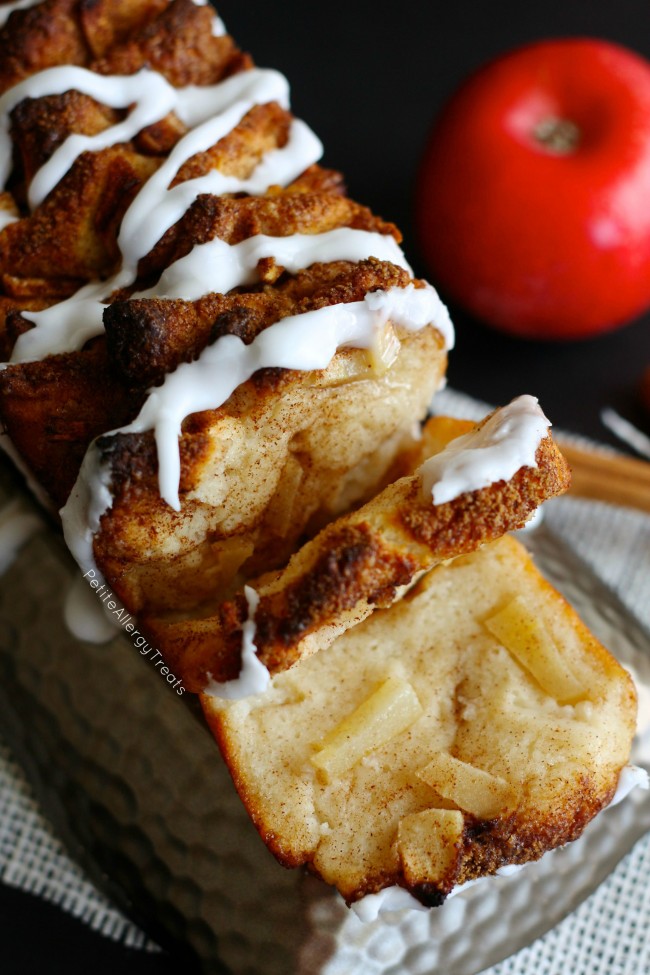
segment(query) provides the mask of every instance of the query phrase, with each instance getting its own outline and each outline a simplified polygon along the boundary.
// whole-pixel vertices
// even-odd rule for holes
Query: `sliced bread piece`
[[[397,883],[427,905],[439,904],[457,884],[495,872],[502,865],[524,863],[579,836],[587,823],[611,800],[628,756],[635,725],[636,699],[631,678],[596,640],[563,598],[541,577],[521,543],[507,535],[473,553],[434,568],[403,599],[341,635],[329,648],[274,676],[266,692],[233,702],[202,694],[203,707],[241,797],[266,844],[285,866],[307,865],[351,902]]]
[[[535,466],[522,466],[510,477],[464,493],[446,503],[434,504],[423,488],[422,476],[417,470],[391,484],[355,512],[334,520],[296,552],[284,568],[249,582],[258,598],[255,610],[255,644],[258,657],[271,673],[278,673],[302,658],[329,646],[338,635],[367,617],[376,608],[390,605],[427,570],[442,561],[469,552],[510,530],[520,528],[543,501],[568,489],[570,477],[568,466],[549,434],[533,449]],[[216,609],[201,616],[146,616],[140,621],[174,673],[181,674],[187,690],[200,691],[212,680],[222,682],[236,678],[241,668],[242,632],[250,611],[244,587],[231,598],[221,599]],[[434,418],[428,422],[418,447],[408,451],[406,461],[417,467],[428,455],[437,455],[456,438],[473,430],[477,437],[509,411],[508,407],[495,411],[481,423],[467,425],[465,421]],[[469,450],[480,453],[484,447],[471,446]]]

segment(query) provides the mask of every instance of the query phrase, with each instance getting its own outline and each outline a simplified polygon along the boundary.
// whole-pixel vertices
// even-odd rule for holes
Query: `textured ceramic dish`
[[[623,803],[600,816],[577,842],[510,877],[498,878],[468,889],[437,910],[395,912],[363,925],[326,886],[299,871],[284,871],[268,853],[243,811],[211,738],[191,703],[177,695],[125,635],[99,646],[72,639],[62,620],[66,592],[79,573],[54,530],[44,522],[3,577],[0,593],[0,729],[23,762],[44,808],[74,853],[101,886],[160,939],[187,945],[207,970],[266,975],[410,975],[443,972],[447,975],[473,975],[526,945],[569,913],[599,884],[650,825],[650,793],[637,790]],[[543,535],[531,536],[541,566],[607,646],[650,684],[650,641],[610,594]],[[0,507],[16,494],[16,483],[5,466],[0,469]]]

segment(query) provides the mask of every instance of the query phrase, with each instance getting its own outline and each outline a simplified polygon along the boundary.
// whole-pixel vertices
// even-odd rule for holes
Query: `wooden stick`
[[[620,456],[579,448],[560,440],[558,445],[572,468],[572,483],[569,493],[583,497],[606,501],[635,508],[650,513],[650,463],[625,456]]]

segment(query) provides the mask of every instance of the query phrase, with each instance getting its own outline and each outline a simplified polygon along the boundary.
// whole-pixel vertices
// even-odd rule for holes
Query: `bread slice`
[[[283,569],[249,581],[259,600],[255,612],[255,644],[258,657],[272,674],[287,669],[303,657],[328,647],[338,635],[367,617],[377,607],[387,607],[424,572],[440,562],[471,551],[511,530],[522,527],[541,502],[568,489],[569,469],[549,433],[538,446],[535,467],[521,467],[513,477],[461,495],[447,503],[436,505],[424,495],[420,473],[411,473],[390,484],[354,512],[334,520],[299,549]],[[236,678],[241,667],[242,633],[250,610],[243,587],[233,598],[221,599],[215,611],[197,618],[189,615],[143,615],[141,624],[174,673],[181,675],[187,690],[199,691],[212,679],[221,683]],[[480,431],[491,417],[477,424],[435,416],[428,421],[417,447],[409,447],[395,466],[420,465],[427,457],[440,452],[446,444],[470,430]]]
[[[345,349],[338,353],[327,369],[315,371],[263,370],[239,387],[221,408],[193,415],[185,422],[180,440],[182,510],[176,513],[160,496],[156,450],[153,433],[117,435],[100,442],[103,460],[110,468],[113,502],[103,518],[94,545],[96,562],[113,589],[132,612],[154,613],[171,607],[189,611],[235,591],[244,581],[284,565],[303,539],[373,494],[403,445],[411,441],[414,424],[421,420],[445,372],[446,356],[438,330],[430,326],[417,333],[401,335],[398,355],[386,371],[374,368],[365,350]]]
[[[432,570],[403,599],[341,635],[329,648],[274,676],[267,692],[238,701],[226,701],[204,694],[200,699],[239,793],[265,843],[285,866],[307,865],[351,902],[395,884],[407,889],[424,904],[439,904],[457,884],[495,872],[502,865],[524,863],[577,837],[597,812],[611,800],[628,755],[635,724],[636,700],[632,680],[584,626],[564,599],[541,577],[523,546],[509,535]]]

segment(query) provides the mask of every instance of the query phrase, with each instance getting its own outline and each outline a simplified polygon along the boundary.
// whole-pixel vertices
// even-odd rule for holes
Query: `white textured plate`
[[[62,622],[63,600],[78,571],[54,531],[46,527],[29,542],[2,580],[0,595],[0,729],[23,762],[47,814],[96,882],[162,941],[187,944],[211,971],[295,975],[473,975],[518,950],[558,922],[593,890],[650,825],[650,794],[637,791],[620,805],[602,813],[577,842],[510,876],[478,884],[430,912],[402,911],[363,925],[327,887],[300,871],[284,871],[266,850],[242,809],[213,742],[196,710],[176,693],[124,635],[101,647],[72,639]],[[549,576],[606,644],[650,685],[650,647],[646,636],[609,593],[541,537],[539,559]],[[0,469],[0,505],[15,493],[15,485],[5,469]]]

